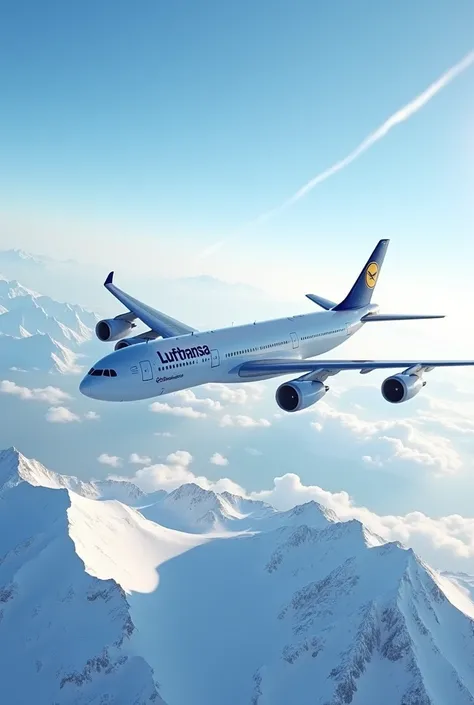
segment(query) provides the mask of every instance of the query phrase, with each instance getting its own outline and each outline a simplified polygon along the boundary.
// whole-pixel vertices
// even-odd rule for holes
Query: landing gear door
[[[152,368],[150,361],[146,360],[140,362],[140,366],[141,370],[142,378],[143,381],[150,381],[153,379]]]
[[[219,351],[216,349],[212,349],[211,352],[211,367],[216,367],[220,365],[220,358]]]

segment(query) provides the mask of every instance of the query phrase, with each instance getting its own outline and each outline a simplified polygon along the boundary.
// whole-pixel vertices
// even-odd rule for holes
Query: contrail
[[[395,126],[407,120],[424,106],[445,87],[474,63],[474,51],[470,51],[465,57],[446,72],[413,100],[390,116],[384,123],[368,136],[347,156],[313,178],[280,205],[271,210],[264,212],[240,228],[238,232],[226,239],[215,243],[201,253],[201,258],[211,255],[219,249],[230,238],[250,227],[266,221],[294,204],[305,196],[317,186],[338,172],[342,170],[357,159],[392,130]]]

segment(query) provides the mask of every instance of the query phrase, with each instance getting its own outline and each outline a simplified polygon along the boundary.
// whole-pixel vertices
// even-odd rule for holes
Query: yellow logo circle
[[[367,287],[371,289],[375,286],[377,280],[378,272],[378,267],[377,263],[373,262],[368,265],[366,270],[366,274],[365,278]]]

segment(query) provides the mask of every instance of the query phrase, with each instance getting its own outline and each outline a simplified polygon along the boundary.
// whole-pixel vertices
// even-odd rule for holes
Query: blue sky
[[[285,200],[312,177],[346,155],[389,116],[412,99],[471,49],[474,9],[471,2],[457,2],[455,12],[447,2],[387,3],[258,2],[223,3],[216,1],[168,3],[141,2],[139,10],[128,2],[85,2],[75,6],[53,2],[12,4],[2,13],[0,79],[2,85],[0,202],[6,226],[0,238],[87,261],[111,258],[137,268],[144,267],[142,253],[149,250],[158,269],[178,275],[204,270],[234,279],[258,280],[263,257],[281,271],[283,261],[296,262],[304,248],[309,260],[338,252],[341,244],[350,257],[382,235],[396,237],[400,254],[408,243],[416,256],[435,243],[433,259],[441,264],[456,240],[472,252],[467,224],[472,215],[473,160],[474,70],[467,70],[409,121],[399,126],[361,158],[286,212],[230,241],[221,253],[202,261],[193,255]],[[58,226],[59,232],[37,243],[40,223]],[[303,273],[314,278],[314,265],[308,262]],[[469,272],[461,262],[458,279]],[[251,247],[252,263],[244,266]]]
[[[299,310],[313,309],[303,296],[308,290],[335,299],[344,296],[379,237],[392,239],[375,297],[386,311],[451,313],[448,321],[365,330],[341,350],[341,356],[391,356],[472,357],[474,330],[465,324],[460,304],[472,290],[474,155],[474,63],[408,119],[392,129],[364,154],[289,207],[261,223],[257,217],[280,206],[310,180],[344,158],[397,111],[407,105],[473,49],[474,5],[466,0],[453,4],[434,0],[348,3],[202,0],[82,3],[24,2],[4,7],[0,24],[0,250],[18,246],[34,253],[81,262],[73,282],[70,268],[43,275],[45,293],[82,302],[117,311],[101,287],[104,275],[114,267],[121,287],[194,325],[221,325]],[[224,471],[207,463],[214,449],[232,459],[225,473],[252,489],[266,488],[277,473],[297,472],[306,484],[317,483],[335,493],[346,488],[359,502],[380,511],[470,512],[467,497],[472,497],[471,402],[455,407],[460,394],[473,388],[472,372],[435,373],[432,396],[403,411],[383,406],[373,387],[356,392],[361,380],[352,374],[340,381],[348,391],[333,400],[339,416],[322,415],[323,434],[311,427],[309,419],[276,421],[272,386],[257,413],[272,420],[272,429],[212,428],[203,433],[195,421],[170,419],[178,438],[152,438],[154,416],[134,432],[127,451],[126,434],[113,434],[118,422],[124,429],[135,409],[103,411],[103,422],[89,431],[90,456],[77,455],[76,466],[95,461],[100,451],[127,457],[128,450],[165,458],[179,447],[204,460],[195,470],[217,479]],[[59,468],[73,447],[83,450],[83,425],[25,434],[25,428],[9,429],[31,455],[48,438],[42,459]],[[382,427],[368,442],[363,428],[353,426],[358,415],[369,420],[387,419],[389,442]],[[187,279],[207,274],[230,284],[227,288],[211,280]],[[263,457],[245,452],[257,438]],[[438,396],[450,407],[435,419]],[[54,437],[64,439],[60,450],[54,448]]]

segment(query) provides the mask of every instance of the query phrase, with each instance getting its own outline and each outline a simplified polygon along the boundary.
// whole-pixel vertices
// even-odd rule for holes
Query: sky
[[[472,290],[474,199],[474,5],[469,0],[446,1],[330,3],[308,0],[225,3],[214,0],[170,2],[142,1],[139,7],[120,0],[74,4],[24,1],[3,6],[0,23],[0,251],[15,248],[69,263],[21,270],[23,284],[114,316],[119,310],[101,286],[107,272],[115,268],[117,283],[154,306],[201,328],[315,309],[303,296],[310,291],[338,301],[344,297],[379,238],[392,239],[374,297],[386,312],[449,313],[447,320],[366,328],[338,352],[342,357],[472,357],[474,331],[464,312]],[[430,373],[429,393],[401,411],[384,405],[375,382],[351,374],[336,383],[333,399],[299,420],[277,418],[272,385],[261,396],[241,395],[233,412],[188,398],[169,402],[187,412],[141,409],[140,423],[134,423],[136,408],[100,410],[100,423],[87,425],[88,455],[82,442],[87,408],[76,396],[70,412],[29,411],[30,427],[13,425],[25,407],[21,393],[3,394],[1,403],[16,409],[1,434],[62,472],[68,456],[77,474],[90,462],[96,471],[114,468],[96,458],[116,458],[123,473],[132,452],[177,471],[190,465],[165,460],[179,450],[192,455],[194,472],[216,482],[223,473],[253,492],[265,492],[278,474],[297,473],[305,487],[320,486],[333,493],[348,491],[357,503],[385,515],[419,510],[436,515],[460,513],[469,516],[474,477],[471,449],[474,373],[462,370]],[[25,389],[48,385],[13,374],[8,378]],[[220,400],[225,391],[202,391],[202,399]],[[76,395],[77,380],[54,384]],[[229,460],[228,466],[208,461],[217,452]],[[204,418],[188,412],[207,406]]]
[[[77,6],[55,2],[9,4],[3,9],[0,31],[0,80],[2,87],[0,204],[3,222],[1,241],[59,257],[175,276],[206,273],[290,293],[298,283],[319,283],[337,290],[369,247],[381,236],[395,239],[393,261],[413,277],[429,256],[430,269],[441,274],[447,262],[456,266],[456,281],[450,282],[457,293],[470,274],[466,256],[459,262],[459,249],[472,254],[474,70],[468,68],[408,120],[396,126],[366,153],[289,208],[266,221],[245,227],[293,196],[304,184],[351,153],[366,137],[472,51],[473,3],[436,1],[386,3],[258,2],[222,3],[217,0],[170,2],[143,1],[138,12],[130,3],[105,1],[99,4],[87,1]],[[338,276],[328,277],[320,260],[340,258],[342,245],[345,256]]]

